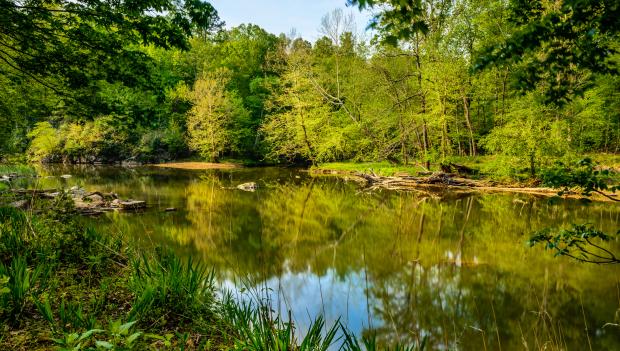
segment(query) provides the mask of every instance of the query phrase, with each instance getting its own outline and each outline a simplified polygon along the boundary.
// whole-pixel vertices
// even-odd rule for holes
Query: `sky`
[[[357,24],[357,32],[364,31],[370,19],[369,13],[360,13],[358,9],[353,7],[346,7],[346,0],[210,0],[210,2],[217,10],[221,19],[226,22],[226,27],[230,28],[245,23],[252,23],[258,25],[268,31],[277,35],[281,33],[289,34],[293,27],[300,36],[307,40],[313,41],[321,37],[319,30],[321,19],[324,15],[338,8],[354,13]]]

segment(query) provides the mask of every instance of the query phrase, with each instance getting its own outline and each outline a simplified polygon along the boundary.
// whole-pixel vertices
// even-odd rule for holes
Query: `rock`
[[[86,200],[90,202],[94,205],[98,205],[103,203],[104,199],[104,198],[101,194],[97,193],[93,193],[84,197],[83,196],[83,200]]]
[[[81,210],[85,209],[89,209],[93,207],[94,206],[90,203],[85,202],[80,199],[74,199],[74,205],[76,209]]]
[[[237,190],[238,189],[245,191],[254,192],[258,187],[256,183],[254,182],[247,182],[249,183],[244,183],[237,186]]]
[[[26,209],[29,205],[29,200],[19,200],[9,204],[9,206],[19,209]]]
[[[88,193],[83,189],[77,186],[73,186],[75,187],[70,188],[70,193],[72,197],[76,198],[80,198],[80,199],[88,195]]]
[[[138,210],[144,208],[146,208],[146,201],[138,201],[129,200],[125,201],[118,201],[117,203],[120,208],[124,210]],[[113,202],[116,201],[115,199]]]
[[[172,207],[171,208],[167,208],[166,207],[165,212],[173,212],[177,211],[177,209]]]
[[[102,194],[105,200],[107,200],[111,201],[117,199],[118,199],[118,195],[115,193],[105,193],[103,194]]]
[[[67,179],[72,178],[72,175],[66,174],[65,175],[61,175],[60,178]]]
[[[53,199],[57,197],[62,193],[58,192],[48,192],[50,193],[45,193],[41,194],[41,197],[51,199]]]

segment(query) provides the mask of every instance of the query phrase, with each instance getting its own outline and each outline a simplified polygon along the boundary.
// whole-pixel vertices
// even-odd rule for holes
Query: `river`
[[[525,243],[532,232],[550,226],[568,226],[573,223],[591,223],[610,234],[620,229],[620,205],[553,199],[511,194],[456,195],[448,192],[434,198],[420,194],[385,191],[366,192],[355,182],[333,177],[314,177],[300,169],[268,168],[198,171],[172,170],[148,168],[75,167],[46,169],[41,173],[57,177],[40,179],[39,187],[78,186],[88,189],[118,193],[121,197],[146,200],[150,207],[142,213],[110,213],[92,221],[92,225],[106,230],[121,231],[141,246],[167,246],[183,256],[194,256],[214,268],[221,286],[241,294],[266,297],[283,316],[291,316],[300,330],[319,315],[324,315],[329,325],[339,319],[356,335],[376,333],[378,339],[414,343],[426,339],[429,350],[516,350],[531,349],[620,350],[620,299],[620,267],[576,263],[568,258],[558,258],[540,248],[529,248]],[[255,193],[235,189],[236,184],[254,181],[260,186]],[[73,175],[68,180],[56,176],[66,173]]]

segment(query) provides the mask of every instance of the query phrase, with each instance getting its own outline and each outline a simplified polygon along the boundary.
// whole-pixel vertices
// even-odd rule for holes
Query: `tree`
[[[312,76],[313,71],[310,66],[312,53],[310,44],[300,39],[292,41],[286,58],[287,62],[287,68],[280,79],[279,91],[270,102],[271,112],[262,127],[266,142],[270,145],[271,150],[268,156],[274,159],[281,159],[291,162],[309,162],[313,163],[333,160],[333,155],[340,150],[342,138],[336,126],[337,115],[332,113],[330,107],[318,89]]]
[[[48,122],[41,122],[36,124],[35,128],[27,136],[32,139],[29,155],[32,160],[37,161],[41,161],[47,158],[57,155],[62,141],[56,129]]]
[[[243,107],[240,100],[225,90],[227,79],[224,72],[220,71],[212,74],[205,74],[195,82],[193,90],[187,94],[193,105],[187,116],[188,142],[191,149],[198,152],[202,156],[211,161],[217,161],[222,154],[231,148],[232,140],[230,126],[235,119],[243,118],[247,113]]]
[[[515,26],[515,30],[497,45],[490,45],[482,49],[477,58],[477,68],[480,69],[499,64],[512,63],[521,64],[514,81],[521,91],[531,91],[544,85],[546,101],[563,104],[587,89],[592,78],[589,74],[618,74],[618,60],[614,56],[618,51],[617,41],[620,30],[620,4],[614,0],[565,0],[558,2],[511,0],[509,4],[510,20]],[[408,39],[419,33],[429,32],[429,26],[423,19],[426,10],[424,6],[425,1],[415,0],[349,0],[349,4],[364,8],[384,5],[385,9],[376,16],[371,26],[386,33],[389,41],[395,42],[400,39]],[[449,6],[450,1],[444,1],[442,6]]]
[[[47,75],[59,75],[68,87],[79,87],[88,82],[88,78],[101,78],[113,81],[123,78],[117,63],[123,63],[127,69],[142,61],[137,59],[143,55],[131,45],[154,45],[166,48],[176,47],[183,49],[189,48],[188,38],[194,31],[218,28],[222,24],[215,10],[209,3],[196,0],[177,1],[167,0],[160,1],[148,0],[113,2],[98,0],[91,1],[53,0],[34,1],[0,0],[0,60],[21,74],[32,78],[44,85],[57,91],[62,90],[62,85],[47,80]],[[99,77],[88,77],[89,68],[98,67]]]

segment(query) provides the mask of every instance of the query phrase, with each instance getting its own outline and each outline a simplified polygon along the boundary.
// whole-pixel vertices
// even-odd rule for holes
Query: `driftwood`
[[[553,197],[558,196],[558,190],[550,188],[528,187],[519,187],[503,186],[487,180],[476,180],[461,178],[452,173],[444,173],[442,172],[434,173],[427,177],[415,177],[411,176],[395,177],[387,177],[357,172],[354,176],[365,183],[365,190],[371,190],[386,189],[400,191],[411,191],[421,193],[427,196],[439,198],[452,197],[461,197],[476,193],[484,192],[489,193],[520,193],[545,197]],[[595,194],[587,199],[595,201],[612,201],[608,197],[618,197],[618,194],[606,193],[607,196],[602,196]],[[583,199],[579,191],[564,192],[563,198]]]
[[[436,185],[449,186],[472,187],[479,186],[479,182],[473,180],[462,178],[457,178],[455,174],[439,172],[438,173],[434,173],[427,177],[416,177],[412,176],[394,177],[385,177],[374,174],[360,173],[356,173],[355,175],[364,179],[365,179],[370,187],[396,188],[409,187],[415,187],[421,185]]]

